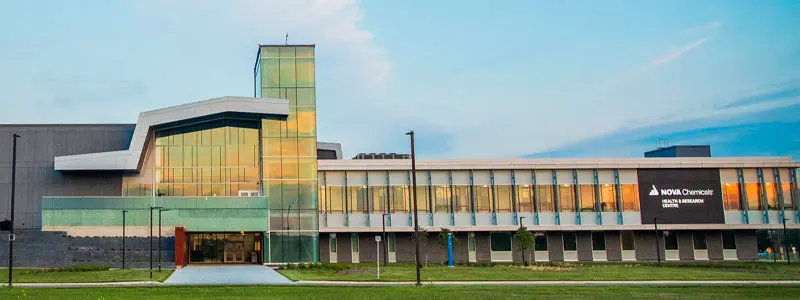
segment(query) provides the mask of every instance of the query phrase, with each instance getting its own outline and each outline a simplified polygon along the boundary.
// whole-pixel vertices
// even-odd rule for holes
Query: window
[[[635,238],[634,231],[621,231],[621,236],[622,250],[635,250]]]
[[[435,202],[435,212],[444,213],[450,213],[450,205],[451,191],[450,186],[442,185],[438,185],[434,187],[435,199],[434,204]]]
[[[782,183],[782,193],[783,197],[784,209],[790,210],[795,208],[794,202],[793,199],[793,194],[791,188],[791,184],[789,183]]]
[[[559,184],[559,203],[561,212],[576,212],[575,199],[575,194],[573,185],[569,184]]]
[[[371,186],[367,188],[372,198],[372,212],[377,214],[388,213],[386,210],[388,204],[386,196],[386,186]]]
[[[477,251],[476,250],[476,245],[475,236],[473,232],[470,232],[468,235],[468,251],[473,252]]]
[[[466,213],[471,211],[471,199],[470,186],[460,185],[462,186],[454,186],[454,206],[455,204],[454,211],[457,212]]]
[[[747,197],[748,209],[751,210],[764,210],[763,206],[762,206],[760,193],[761,187],[761,183],[746,183],[745,185]]]
[[[511,238],[512,240],[512,233],[508,232],[494,232],[490,234],[491,244],[491,251],[512,251]]]
[[[319,186],[318,189],[318,196],[319,208],[318,206],[319,213],[324,214],[328,212],[328,208],[329,204],[327,200],[327,192],[325,187],[323,186]]]
[[[563,232],[562,234],[563,238],[564,248],[565,251],[577,251],[577,240],[576,233],[574,232]]]
[[[603,212],[617,212],[617,206],[616,195],[617,197],[616,189],[616,185],[612,184],[603,184],[600,189],[601,197],[601,208]]]
[[[623,204],[623,211],[628,212],[638,212],[639,210],[638,188],[637,184],[624,184],[620,186],[621,188],[621,196]]]
[[[497,212],[512,212],[512,202],[511,185],[495,185],[497,201]]]
[[[697,250],[705,250],[707,249],[706,236],[706,232],[700,231],[694,231],[693,234],[693,239],[694,249]]]
[[[328,210],[331,213],[344,213],[344,187],[340,186],[329,186],[325,188],[328,192],[328,201],[329,205]]]
[[[723,183],[723,198],[725,210],[734,211],[738,211],[742,210],[742,204],[740,194],[741,196],[739,185],[738,183]]]
[[[359,237],[358,233],[352,233],[351,236],[351,246],[352,252],[356,253],[359,252],[359,248],[360,244]]]
[[[675,232],[667,231],[663,231],[664,246],[666,250],[678,250],[678,244],[677,235]]]
[[[591,236],[592,238],[592,246],[594,251],[601,251],[606,250],[605,237],[604,232],[592,232]]]
[[[429,203],[429,186],[417,186],[416,190],[417,208],[420,213],[430,212]]]
[[[408,205],[410,203],[409,190],[409,186],[391,186],[391,209],[393,213],[407,213],[410,211]]]
[[[583,184],[579,186],[580,188],[580,197],[581,211],[586,212],[591,212],[598,211],[596,207],[596,202],[595,185]]]
[[[723,249],[736,249],[735,234],[733,230],[724,230],[726,231],[722,231],[722,235]]]
[[[771,210],[777,210],[778,208],[778,204],[776,184],[772,183],[766,183],[765,188],[766,195],[768,208]]]
[[[330,243],[330,253],[337,253],[337,247],[338,249],[336,234],[330,234],[330,239],[329,237]]]
[[[368,213],[368,201],[367,186],[347,186],[348,200],[349,205],[348,209],[350,214],[355,214]]]
[[[548,250],[548,246],[547,237],[545,233],[536,233],[534,236],[534,250],[537,251],[546,251]]]
[[[537,185],[537,199],[538,203],[536,208],[538,212],[555,212],[554,204],[554,200],[553,185]]]
[[[480,185],[475,187],[477,210],[476,208],[477,212],[492,212],[493,201],[492,200],[492,194],[489,185]]]
[[[518,212],[534,212],[533,197],[532,191],[530,185],[522,185],[516,186],[517,192]]]

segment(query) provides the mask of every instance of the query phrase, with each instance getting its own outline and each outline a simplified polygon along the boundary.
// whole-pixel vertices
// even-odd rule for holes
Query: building
[[[783,228],[800,229],[797,163],[786,157],[751,157],[721,158],[664,150],[653,157],[622,159],[450,159],[417,160],[416,189],[412,191],[410,161],[405,154],[363,154],[351,159],[342,159],[341,144],[317,142],[314,45],[260,45],[254,69],[254,98],[225,97],[143,112],[135,124],[39,125],[0,125],[0,189],[0,207],[9,207],[11,133],[19,133],[16,227],[23,230],[17,245],[29,253],[18,265],[42,267],[97,262],[119,265],[123,252],[119,246],[123,233],[128,244],[126,261],[143,265],[153,251],[150,236],[165,236],[156,245],[166,259],[158,260],[169,264],[208,263],[366,262],[378,259],[374,236],[386,233],[382,257],[393,262],[413,262],[412,196],[416,191],[420,225],[428,234],[423,243],[423,259],[433,262],[443,261],[446,251],[438,245],[438,232],[449,228],[460,242],[455,251],[455,262],[506,262],[522,260],[511,235],[522,225],[535,232],[535,247],[525,255],[534,261],[758,260],[758,230]],[[9,212],[2,210],[0,219],[8,218]]]

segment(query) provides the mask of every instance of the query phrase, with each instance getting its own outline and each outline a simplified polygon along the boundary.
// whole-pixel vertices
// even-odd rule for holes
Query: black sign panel
[[[658,224],[717,224],[724,223],[724,218],[719,169],[639,169],[638,174],[639,192],[642,222],[644,224],[653,224],[655,217],[659,218]]]

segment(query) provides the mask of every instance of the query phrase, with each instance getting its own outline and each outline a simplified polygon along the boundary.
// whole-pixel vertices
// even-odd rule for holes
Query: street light
[[[150,220],[149,237],[149,271],[150,269],[149,275],[151,280],[153,277],[153,259],[152,255],[153,247],[153,210],[156,209],[160,209],[164,208],[159,206],[157,207],[152,207],[151,205],[150,209],[149,222]]]
[[[383,259],[384,261],[384,266],[387,266],[388,261],[387,257],[388,247],[388,240],[386,234],[386,219],[387,213],[383,213],[382,216],[382,237],[384,241],[384,245],[383,249],[384,255]]]
[[[528,265],[525,255],[527,255],[526,254],[524,250],[521,251],[523,264],[526,268]],[[523,220],[527,217],[521,216],[519,218],[520,231],[523,227]]]
[[[653,219],[656,238],[656,246],[657,257],[658,263],[661,263],[660,246],[660,245],[659,238],[660,240],[657,224],[658,226],[658,220],[661,218],[657,217],[654,217]]]
[[[166,209],[160,208],[158,210],[158,224],[159,222],[158,229],[158,272],[161,272],[162,264],[161,254],[162,240],[161,227],[162,229],[162,212],[165,211],[170,211],[170,209]]]
[[[15,238],[14,234],[15,204],[15,184],[16,178],[15,174],[16,168],[16,161],[17,139],[21,136],[15,133],[12,136],[13,140],[12,155],[11,194],[10,202],[11,202],[10,218],[9,249],[9,256],[8,283],[8,287],[11,288],[13,280],[13,247]]]
[[[421,272],[420,249],[418,215],[417,202],[416,179],[415,156],[414,131],[412,130],[405,134],[410,136],[411,158],[412,186],[414,229],[415,252],[416,260],[416,285],[421,287]]]
[[[126,235],[126,216],[127,210],[122,210],[122,268],[124,271],[125,267],[125,252],[126,245],[125,241]]]

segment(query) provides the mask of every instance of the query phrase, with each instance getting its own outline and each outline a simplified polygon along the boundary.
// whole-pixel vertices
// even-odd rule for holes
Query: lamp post
[[[788,237],[787,233],[786,222],[789,219],[784,217],[782,220],[783,222],[784,245],[787,258],[787,264],[790,265],[791,263],[791,251],[789,247],[788,246]]]
[[[126,234],[126,216],[127,210],[122,210],[122,268],[124,271],[125,267],[125,257],[126,240],[125,242]]]
[[[11,288],[13,280],[13,247],[15,238],[14,234],[15,206],[15,184],[16,178],[15,174],[16,168],[16,161],[17,139],[21,136],[15,133],[12,136],[13,140],[12,153],[11,196],[10,200],[11,204],[10,217],[9,249],[9,259],[8,266],[9,264],[8,275],[8,287]]]
[[[526,268],[528,265],[525,255],[526,257],[526,254],[524,250],[521,251],[523,264]],[[527,217],[521,216],[519,218],[520,231],[523,227],[523,220]]]
[[[158,272],[161,272],[162,264],[161,254],[162,242],[162,235],[161,231],[162,227],[162,212],[164,211],[168,211],[171,209],[167,209],[159,208],[158,211],[158,247],[157,251],[158,251],[157,257],[158,261]]]
[[[414,229],[415,252],[416,262],[416,285],[421,287],[421,272],[420,249],[418,216],[417,201],[416,177],[415,158],[414,131],[412,130],[405,134],[410,136],[411,158],[412,186]]]
[[[153,277],[153,259],[152,255],[153,247],[153,210],[156,209],[160,209],[163,207],[152,207],[151,205],[150,210],[149,220],[150,225],[149,230],[149,269],[150,271],[149,274],[151,280]]]
[[[659,238],[660,240],[657,224],[658,226],[658,220],[661,218],[657,217],[654,217],[653,219],[654,223],[654,227],[656,238],[656,245],[657,259],[658,263],[661,263],[660,246]]]
[[[382,237],[384,241],[383,249],[384,255],[383,260],[384,266],[387,266],[388,262],[388,241],[386,233],[386,219],[387,213],[383,213],[382,216]]]

